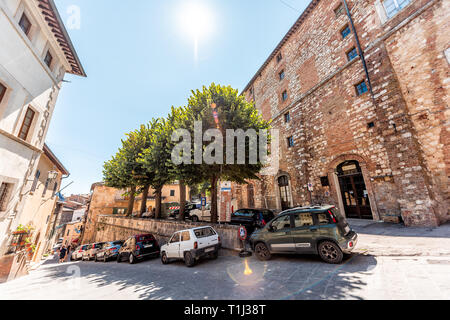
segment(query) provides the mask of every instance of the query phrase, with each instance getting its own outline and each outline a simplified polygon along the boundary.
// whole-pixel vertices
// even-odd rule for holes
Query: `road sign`
[[[244,226],[240,226],[239,231],[239,236],[240,240],[245,241],[247,238],[247,231],[245,227]]]
[[[207,198],[206,197],[202,197],[201,199],[201,203],[202,207],[206,206],[207,202]]]

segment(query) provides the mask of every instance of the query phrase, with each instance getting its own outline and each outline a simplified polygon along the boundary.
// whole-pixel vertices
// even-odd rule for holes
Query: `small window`
[[[50,69],[51,65],[53,58],[50,52],[51,51],[47,51],[47,53],[44,60],[45,63]]]
[[[48,189],[49,184],[50,180],[48,178],[45,183],[45,185],[42,195],[42,197],[44,197]]]
[[[24,13],[21,18],[19,22],[19,25],[25,34],[28,36],[32,25],[28,18]]]
[[[342,4],[334,10],[336,17],[339,17],[344,14],[344,10],[345,10],[343,5]]]
[[[23,121],[22,126],[19,133],[19,138],[23,139],[21,140],[26,140],[35,115],[35,112],[30,108],[28,108]]]
[[[58,183],[56,181],[53,188],[52,197],[53,198],[54,198],[57,192],[58,187]]]
[[[41,174],[39,170],[37,170],[31,189],[31,193],[32,192],[36,191],[38,181],[39,181],[40,174]]]
[[[368,122],[368,128],[370,129],[375,127],[375,123],[374,122],[370,122],[369,124]]]
[[[368,90],[368,89],[367,85],[365,81],[362,81],[362,82],[356,85],[355,86],[358,97],[359,96],[367,92]]]
[[[400,11],[410,3],[410,0],[385,0],[383,3],[386,13],[389,19],[390,18],[392,17]]]
[[[175,190],[170,190],[170,196],[173,197],[175,196]]]
[[[347,25],[341,32],[342,38],[345,39],[351,32],[350,27]]]
[[[6,91],[7,90],[5,86],[0,83],[0,103],[1,103],[5,95]]]
[[[181,240],[182,242],[189,241],[190,239],[190,232],[188,231],[184,231],[186,232],[182,232],[181,236]]]
[[[356,48],[352,48],[347,54],[348,61],[350,61],[357,57],[358,55],[357,49]]]
[[[288,99],[288,95],[287,91],[284,91],[282,94],[282,100],[285,101]]]
[[[254,91],[253,87],[251,87],[250,90],[250,95],[253,95]]]
[[[290,137],[286,140],[288,140],[288,146],[289,148],[294,147],[294,138],[292,137]]]
[[[170,243],[176,243],[180,242],[180,233],[175,233],[177,234],[174,234],[169,242]]]
[[[277,56],[277,63],[279,63],[282,59],[282,55],[280,52]]]
[[[317,213],[318,223],[320,225],[326,225],[330,223],[328,219],[329,215],[325,213],[319,213],[318,215]]]
[[[325,176],[320,178],[322,187],[325,187],[330,186],[330,185],[329,181],[328,176]]]
[[[7,183],[2,183],[0,186],[0,211],[6,211],[8,198],[12,185]]]
[[[285,78],[285,73],[283,69],[279,74],[279,79],[282,80]]]
[[[289,112],[284,115],[285,121],[285,123],[289,123],[291,121],[291,117]]]
[[[312,214],[308,212],[309,213],[298,213],[294,215],[295,228],[310,226],[313,226],[314,224]]]

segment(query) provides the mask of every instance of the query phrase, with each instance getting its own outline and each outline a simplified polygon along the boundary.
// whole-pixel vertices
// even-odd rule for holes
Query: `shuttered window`
[[[35,115],[35,112],[30,108],[28,108],[27,112],[26,112],[24,120],[21,128],[19,134],[19,138],[26,140],[31,126]]]

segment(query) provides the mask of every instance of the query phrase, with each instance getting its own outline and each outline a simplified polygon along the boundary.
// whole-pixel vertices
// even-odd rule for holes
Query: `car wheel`
[[[169,260],[166,253],[164,251],[161,256],[161,260],[162,264],[166,265],[169,264]]]
[[[192,221],[195,222],[199,222],[199,218],[198,217],[194,215],[192,218]]]
[[[192,256],[193,255],[189,252],[186,252],[184,255],[184,260],[187,267],[192,267],[194,266],[196,261],[195,260]]]
[[[267,246],[263,243],[258,243],[255,248],[255,252],[259,260],[266,261],[270,260],[271,258],[271,254]]]
[[[135,258],[133,254],[131,253],[130,252],[129,258],[129,262],[130,264],[134,264],[135,262]]]
[[[339,246],[334,243],[335,242],[328,241],[324,241],[319,244],[318,251],[321,258],[324,261],[331,264],[338,264],[342,262],[343,258],[343,253]]]

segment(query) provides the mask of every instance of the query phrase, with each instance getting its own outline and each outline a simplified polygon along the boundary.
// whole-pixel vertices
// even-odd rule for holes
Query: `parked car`
[[[88,245],[82,245],[76,248],[76,249],[72,251],[71,258],[72,261],[76,261],[81,260],[83,256],[83,252],[88,249]]]
[[[274,213],[270,210],[266,209],[241,209],[231,214],[231,220],[230,224],[232,225],[245,226],[249,235],[253,233],[257,229],[262,228],[275,217]]]
[[[141,260],[148,257],[155,257],[159,256],[160,252],[160,248],[158,242],[152,234],[143,234],[130,237],[124,242],[123,246],[119,249],[117,257],[117,262],[127,261],[131,264],[134,264],[137,260]]]
[[[209,257],[215,260],[218,256],[218,253],[221,246],[220,238],[216,231],[212,227],[208,226],[209,227],[203,227],[180,231],[173,234],[168,243],[161,247],[161,260],[163,264],[168,264],[172,260],[183,260],[188,267],[193,267],[198,260],[205,257]]]
[[[206,222],[210,222],[211,220],[211,203],[207,203],[204,210],[202,212],[202,208],[194,208],[190,210],[189,215],[186,215],[186,219],[188,219],[194,222],[204,221]]]
[[[121,240],[117,241],[109,242],[107,242],[103,244],[102,248],[98,250],[95,256],[95,261],[101,261],[106,262],[109,260],[116,259],[119,251],[125,241]]]
[[[191,211],[196,209],[196,205],[191,203],[187,203],[185,207],[184,214],[185,219],[190,219],[190,213]],[[169,214],[169,218],[168,219],[174,220],[178,220],[179,218],[180,213],[180,209],[175,209]]]
[[[334,206],[319,206],[317,207],[305,207],[293,209],[283,212],[275,219],[269,223],[262,229],[254,232],[250,238],[250,243],[257,256],[260,260],[269,260],[273,254],[318,254],[325,262],[333,264],[338,264],[342,262],[344,254],[348,254],[352,252],[356,245],[358,236],[350,227],[345,218]]]
[[[82,260],[85,261],[89,261],[95,258],[97,251],[101,249],[104,243],[105,242],[100,242],[102,243],[97,243],[89,244],[85,251],[83,252],[82,256]]]

